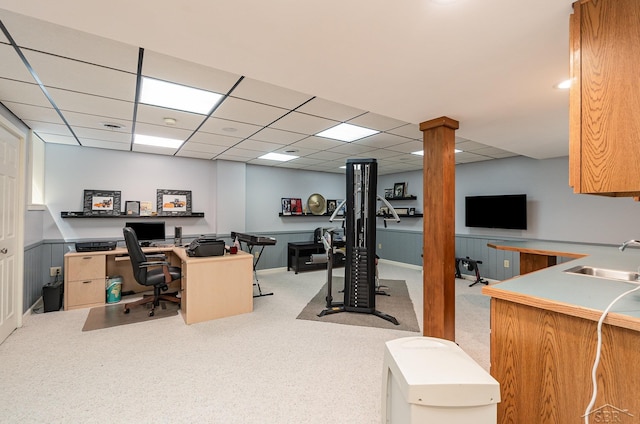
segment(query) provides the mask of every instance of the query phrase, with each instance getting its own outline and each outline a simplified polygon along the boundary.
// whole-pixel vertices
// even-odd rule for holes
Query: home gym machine
[[[375,159],[348,159],[346,163],[346,210],[344,219],[346,223],[345,235],[346,247],[344,302],[338,305],[332,304],[330,280],[331,276],[329,272],[327,307],[318,316],[342,312],[353,312],[373,314],[394,324],[399,325],[396,318],[375,309],[376,290],[375,275],[377,174],[377,163]],[[398,222],[396,211],[391,208]],[[333,254],[331,245],[329,251]]]
[[[470,259],[468,256],[465,258],[455,258],[455,278],[463,278],[460,269],[460,265],[464,268],[469,271],[475,271],[475,275],[476,279],[473,283],[468,286],[471,287],[479,283],[483,284],[488,285],[488,281],[483,279],[480,275],[478,264],[482,264],[482,261]]]

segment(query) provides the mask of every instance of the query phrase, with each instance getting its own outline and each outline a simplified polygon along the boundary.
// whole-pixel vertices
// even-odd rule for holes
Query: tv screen
[[[165,240],[165,221],[160,221],[158,222],[128,222],[124,225],[133,229],[137,236],[139,242],[145,242],[154,241]]]
[[[514,229],[527,230],[527,219],[526,194],[515,194],[508,195],[470,196],[465,197],[465,226],[470,227],[494,228],[507,229]]]

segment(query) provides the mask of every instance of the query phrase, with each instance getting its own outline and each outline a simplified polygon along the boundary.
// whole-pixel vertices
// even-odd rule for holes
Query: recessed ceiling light
[[[412,152],[411,154],[417,155],[424,156],[424,151],[422,150],[420,151]],[[454,153],[460,153],[463,151],[459,149],[454,149]]]
[[[223,127],[222,130],[226,132],[236,132],[237,130],[237,128],[231,127]]]
[[[201,114],[208,114],[223,96],[220,94],[151,78],[143,77],[140,98],[140,103],[163,107]]]
[[[134,136],[134,144],[146,145],[158,147],[169,148],[176,148],[180,147],[183,142],[182,140],[174,139],[152,136],[136,134]]]
[[[163,119],[164,123],[169,126],[175,126],[177,122],[177,120],[176,119],[167,117]]]
[[[291,149],[289,150],[285,150],[285,153],[295,153],[299,151],[296,149]]]
[[[573,80],[569,79],[564,81],[563,81],[555,85],[554,88],[561,89],[566,89],[570,88],[572,81]]]
[[[316,134],[316,136],[334,139],[347,142],[351,142],[381,132],[376,130],[345,123],[342,123]]]
[[[258,158],[260,159],[264,159],[269,160],[280,161],[282,162],[287,161],[298,158],[298,156],[297,156],[275,153],[272,153],[274,152],[263,155]]]

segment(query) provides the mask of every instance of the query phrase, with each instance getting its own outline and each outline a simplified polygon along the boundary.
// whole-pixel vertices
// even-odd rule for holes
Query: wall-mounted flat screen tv
[[[472,227],[527,230],[527,200],[525,194],[511,194],[505,195],[465,196],[465,226]]]

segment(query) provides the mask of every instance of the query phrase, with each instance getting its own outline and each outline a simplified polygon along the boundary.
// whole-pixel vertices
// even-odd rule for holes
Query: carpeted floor
[[[392,316],[398,321],[398,325],[373,314],[353,312],[332,313],[319,317],[318,314],[326,308],[327,283],[320,290],[309,302],[296,318],[301,319],[340,324],[394,329],[407,331],[420,332],[420,328],[414,310],[414,306],[409,295],[405,280],[380,279],[380,284],[387,287],[386,295],[376,295],[375,304],[377,311]],[[344,295],[332,289],[333,304],[342,303]],[[334,277],[332,286],[342,289],[344,285],[344,277]]]

